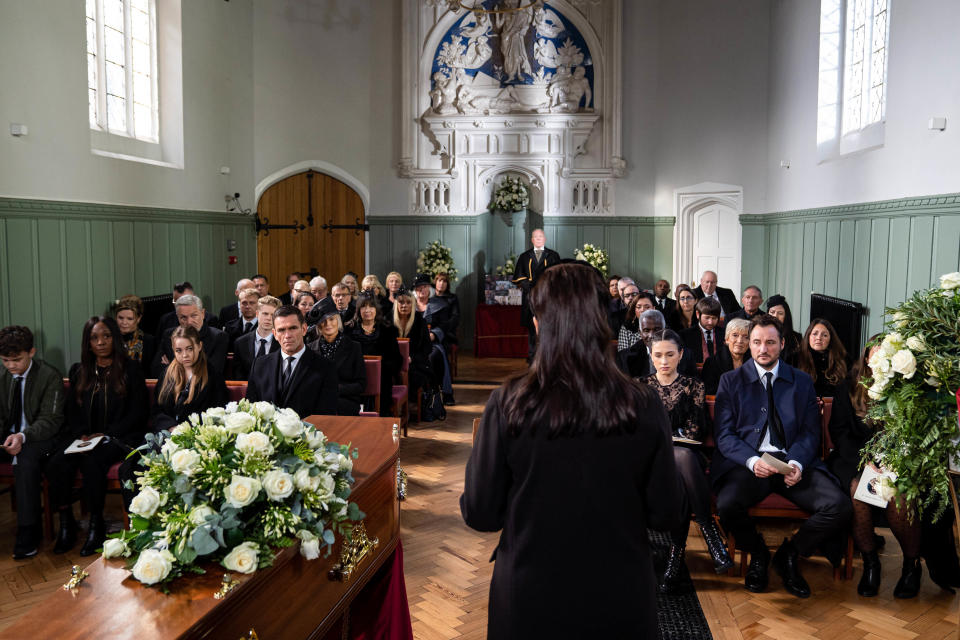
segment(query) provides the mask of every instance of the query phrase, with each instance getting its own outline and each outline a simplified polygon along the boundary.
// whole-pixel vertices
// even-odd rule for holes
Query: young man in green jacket
[[[36,556],[42,536],[40,512],[41,474],[44,464],[53,451],[57,437],[63,425],[65,393],[62,374],[53,367],[34,357],[36,353],[32,331],[24,326],[11,326],[0,329],[0,356],[4,369],[0,374],[0,462],[13,462],[18,526],[13,556],[15,560]]]

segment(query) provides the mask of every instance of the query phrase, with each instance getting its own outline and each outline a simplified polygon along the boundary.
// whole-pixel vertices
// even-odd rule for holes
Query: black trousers
[[[702,525],[708,524],[712,517],[711,498],[710,486],[705,473],[706,463],[706,458],[701,452],[693,448],[674,444],[673,451],[676,467],[681,481],[682,513],[688,515],[692,512],[697,523]],[[685,516],[671,532],[671,541],[678,546],[685,546],[689,531],[689,521]]]
[[[59,450],[51,459],[47,466],[46,472],[50,485],[52,504],[58,508],[66,508],[72,504],[71,493],[78,469],[82,476],[82,492],[92,518],[102,516],[105,500],[107,480],[106,475],[113,464],[122,460],[130,449],[114,440],[107,442],[101,441],[94,449],[86,453],[64,454],[71,441],[66,443],[61,443]]]
[[[852,507],[849,496],[841,490],[834,478],[825,470],[814,468],[806,468],[799,483],[788,488],[783,481],[783,476],[779,474],[766,478],[759,478],[744,466],[738,466],[714,481],[717,492],[717,508],[723,528],[735,536],[738,548],[751,552],[760,548],[765,544],[747,513],[748,509],[772,493],[780,494],[811,514],[793,537],[793,543],[802,556],[809,556],[826,540],[848,527],[852,518]]]
[[[28,440],[23,446],[20,452],[16,457],[16,463],[13,468],[15,482],[14,489],[17,505],[17,521],[18,527],[41,526],[41,491],[42,487],[41,476],[44,467],[55,447],[55,440]],[[10,463],[14,459],[4,450],[0,448],[0,462]]]

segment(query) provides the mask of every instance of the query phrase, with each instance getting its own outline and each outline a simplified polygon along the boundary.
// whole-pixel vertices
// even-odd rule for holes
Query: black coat
[[[650,357],[644,341],[640,340],[627,349],[618,351],[616,355],[618,367],[626,374],[634,378],[643,378],[653,373],[650,366]],[[690,377],[699,378],[695,360],[692,353],[685,349],[684,350],[677,368],[679,374]]]
[[[220,330],[205,323],[199,332],[203,348],[210,366],[222,374],[225,372],[227,355],[229,348],[229,340],[227,334]],[[162,378],[166,368],[161,359],[165,354],[169,363],[174,359],[171,337],[175,328],[169,328],[163,335],[151,368],[154,378]]]
[[[532,248],[518,255],[513,279],[513,283],[520,287],[522,291],[521,317],[523,325],[527,327],[533,327],[533,316],[529,306],[528,297],[530,291],[541,274],[549,267],[560,263],[561,259],[559,254],[555,251],[544,247],[540,262],[536,261],[534,249]]]
[[[247,380],[259,345],[258,341],[259,337],[255,329],[241,336],[235,341],[233,351],[233,369],[232,374],[234,380]],[[274,338],[269,341],[267,349],[268,354],[280,350],[279,342]]]
[[[415,310],[414,322],[408,335],[411,360],[409,370],[410,391],[412,392],[426,385],[434,386],[433,382],[436,372],[432,371],[429,360],[432,349],[429,331],[421,313]]]
[[[150,372],[153,360],[157,350],[157,341],[155,337],[143,331],[142,338],[143,345],[140,360],[136,362],[139,365],[144,376],[147,377]],[[134,334],[123,334],[121,337],[125,347]]]
[[[219,321],[218,327],[226,327],[229,322],[240,317],[238,306],[236,301],[221,308],[218,315]]]
[[[443,332],[443,345],[458,344],[457,333],[460,317],[460,308],[458,298],[454,293],[443,296],[434,296],[429,299],[424,316],[425,321],[433,329],[440,328]]]
[[[701,378],[704,382],[706,395],[716,395],[719,386],[720,378],[723,374],[734,369],[734,365],[732,355],[724,342],[719,347],[715,356],[709,358],[704,362],[701,374]],[[748,354],[744,354],[745,362],[751,359]]]
[[[222,374],[212,369],[208,369],[208,382],[202,389],[198,390],[191,402],[185,402],[186,393],[182,399],[171,395],[163,401],[160,400],[160,394],[163,384],[163,379],[158,380],[154,390],[155,401],[151,411],[151,428],[155,433],[164,430],[169,430],[185,421],[193,413],[199,414],[211,408],[225,406],[229,401],[228,392]]]
[[[689,328],[681,331],[679,334],[683,344],[684,352],[690,351],[696,363],[703,363],[709,355],[706,350],[704,342],[703,335],[700,325],[697,323]],[[714,351],[719,351],[720,345],[724,344],[723,330],[716,327],[713,330]]]
[[[361,326],[354,326],[347,331],[347,335],[361,346],[362,355],[381,356],[381,369],[385,380],[389,380],[391,385],[398,379],[402,368],[402,357],[397,343],[398,333],[397,329],[389,324],[380,324],[375,336],[369,336],[365,334]]]
[[[668,297],[663,300],[662,304],[655,304],[655,308],[659,310],[664,314],[665,318],[668,317],[677,309],[678,305],[677,301],[673,299]]]
[[[846,379],[836,387],[836,393],[833,397],[832,411],[828,428],[834,448],[827,460],[827,466],[841,482],[843,487],[849,487],[852,479],[859,476],[863,468],[860,459],[860,451],[875,432],[855,411],[849,395],[852,384],[857,384]]]
[[[716,294],[725,315],[728,315],[737,311],[741,308],[737,298],[732,290],[718,286],[716,289]],[[699,300],[705,297],[701,286],[698,285],[693,291],[694,296]]]
[[[175,311],[171,311],[161,316],[156,330],[154,335],[163,336],[166,331],[177,327],[179,323]],[[204,309],[204,325],[220,329],[224,326],[219,317]]]
[[[225,325],[223,331],[227,335],[228,341],[228,351],[232,353],[235,349],[235,344],[238,338],[244,335],[244,326],[246,322],[252,322],[252,326],[247,333],[254,333],[257,325],[256,318],[251,321],[245,320],[241,316],[232,320]]]
[[[657,629],[656,580],[648,544],[647,529],[670,530],[680,520],[680,496],[667,415],[661,404],[650,393],[635,432],[598,437],[589,432],[570,437],[550,437],[545,426],[524,425],[520,436],[509,436],[503,414],[503,393],[499,388],[490,395],[466,469],[464,492],[459,501],[465,524],[479,531],[501,531],[490,590],[488,614],[488,638],[655,638]],[[574,525],[579,551],[571,551],[570,542],[561,532]],[[601,549],[616,550],[614,561],[599,560]],[[590,588],[584,588],[584,578],[589,575]]]
[[[282,351],[277,351],[254,361],[250,373],[245,397],[252,402],[259,401],[268,401],[280,407],[293,409],[303,418],[313,415],[337,415],[338,381],[336,368],[307,347],[301,357],[286,390],[280,391],[281,361]]]
[[[361,346],[345,335],[334,354],[333,364],[336,368],[338,379],[338,392],[337,415],[358,415],[360,410],[361,396],[366,386],[366,374]],[[308,344],[308,350],[313,350],[321,359],[320,342],[324,339],[322,335],[319,340]]]
[[[742,308],[737,311],[727,314],[725,318],[725,322],[728,322],[733,319],[744,319],[748,321],[752,320],[754,317],[765,314],[765,312],[758,308],[753,315],[748,315],[745,309]]]
[[[122,441],[131,446],[137,446],[141,442],[146,428],[148,414],[148,395],[144,377],[138,365],[128,361],[125,371],[125,394],[117,395],[109,385],[105,392],[105,407],[103,413],[103,422],[99,423],[92,410],[93,404],[93,385],[80,395],[78,404],[77,384],[79,379],[80,363],[73,364],[69,373],[70,387],[67,393],[66,404],[66,427],[62,432],[67,444],[83,435],[101,432],[113,439]]]

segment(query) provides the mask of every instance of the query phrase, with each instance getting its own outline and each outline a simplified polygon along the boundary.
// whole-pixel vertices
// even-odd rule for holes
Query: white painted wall
[[[770,126],[767,171],[769,190],[766,211],[778,211],[960,191],[958,151],[960,144],[960,50],[957,46],[956,25],[960,23],[960,4],[952,0],[895,0],[891,1],[888,86],[884,147],[817,164],[816,146],[819,3],[811,0],[775,0],[772,5],[771,47]],[[927,130],[927,120],[934,115],[947,117],[947,129],[943,132]],[[778,168],[780,160],[790,161],[789,170]]]
[[[223,2],[183,0],[182,8],[184,119],[184,169],[174,169],[91,155],[87,111],[84,4],[75,0],[5,0],[0,7],[0,139],[0,196],[83,201],[208,210],[224,210],[224,194],[238,191],[246,194],[248,207],[253,181],[253,109],[251,37],[252,15],[250,0]],[[29,135],[18,139],[8,134],[11,121],[28,125]],[[218,174],[220,166],[231,166],[230,176]]]

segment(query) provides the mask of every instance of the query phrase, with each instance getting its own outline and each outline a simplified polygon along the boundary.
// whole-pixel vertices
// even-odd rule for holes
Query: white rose
[[[893,371],[902,375],[907,379],[912,378],[916,371],[916,360],[912,352],[907,349],[902,349],[895,354],[891,359],[891,364]]]
[[[224,409],[220,407],[217,407],[206,410],[203,415],[205,417],[216,418],[222,420],[225,416],[226,413]]]
[[[910,336],[906,341],[906,345],[911,351],[921,352],[926,350],[926,346],[924,341],[921,336]]]
[[[890,358],[897,352],[898,348],[891,343],[884,340],[880,345],[878,350],[875,355],[878,355],[884,358]]]
[[[892,317],[894,324],[897,328],[904,328],[907,324],[907,316],[902,312],[895,312]]]
[[[170,459],[171,468],[177,473],[181,473],[191,477],[199,466],[201,459],[199,453],[191,449],[181,449],[174,452]]]
[[[336,484],[333,476],[328,473],[322,473],[317,476],[318,480],[318,484],[317,493],[321,495],[332,495],[335,489]]]
[[[246,454],[261,454],[268,455],[273,452],[273,447],[267,435],[257,430],[252,432],[239,434],[236,439],[236,448],[240,451]],[[245,414],[233,414],[236,415],[247,415]]]
[[[291,495],[294,489],[294,479],[290,474],[278,469],[274,469],[267,472],[263,477],[263,487],[267,495],[270,500],[279,501]]]
[[[324,446],[326,442],[326,438],[322,431],[311,427],[312,428],[306,428],[304,436],[306,442],[311,449],[318,449]]]
[[[228,504],[236,508],[242,508],[252,503],[257,497],[261,488],[261,483],[258,479],[233,474],[231,482],[224,490],[225,497]]]
[[[103,558],[113,558],[123,556],[128,556],[130,552],[126,543],[122,539],[114,538],[105,540],[103,547]]]
[[[129,511],[144,518],[149,518],[153,516],[161,505],[161,495],[152,487],[146,486],[132,500],[130,504]]]
[[[891,366],[889,359],[879,350],[869,358],[868,364],[871,370],[875,375],[889,372]]]
[[[237,412],[224,415],[224,424],[229,432],[237,434],[242,434],[251,431],[255,426],[256,422],[254,417],[244,412],[237,411]]]
[[[169,459],[176,452],[180,449],[180,446],[171,439],[167,439],[164,443],[161,448],[161,453]]]
[[[174,557],[169,551],[153,549],[148,549],[141,552],[132,570],[133,577],[142,583],[147,585],[154,584],[163,580],[168,576],[173,567]]]
[[[318,537],[308,530],[299,530],[296,535],[301,541],[300,553],[308,560],[313,560],[319,557],[319,541]]]
[[[225,413],[235,413],[238,409],[238,403],[235,401],[230,401],[224,408]]]
[[[940,288],[947,290],[957,289],[960,285],[960,272],[952,272],[954,273],[945,274],[940,276]]]
[[[340,468],[340,458],[343,456],[339,453],[327,451],[329,452],[315,452],[315,458],[318,464],[322,465],[326,465],[331,473],[337,473]]]
[[[338,466],[340,470],[348,472],[352,471],[353,465],[352,459],[342,454],[338,454]]]
[[[205,523],[208,516],[214,515],[216,513],[213,508],[207,504],[203,504],[193,508],[190,512],[189,517],[190,523],[195,526],[199,526]]]
[[[255,543],[247,541],[235,547],[225,556],[222,562],[223,566],[229,570],[247,574],[252,573],[257,570],[259,548]]]
[[[267,420],[272,419],[275,413],[275,408],[271,403],[264,401],[257,401],[253,406],[255,411],[259,414],[262,419]]]
[[[289,409],[284,409],[276,415],[276,426],[283,436],[287,438],[294,438],[298,436],[303,429],[302,421],[298,415],[293,411]]]
[[[191,429],[191,424],[184,422],[170,430],[170,435],[176,435],[189,433]]]
[[[296,488],[302,491],[310,490],[311,491],[316,491],[319,486],[320,480],[319,476],[311,476],[309,467],[302,467],[293,475],[293,480]]]

